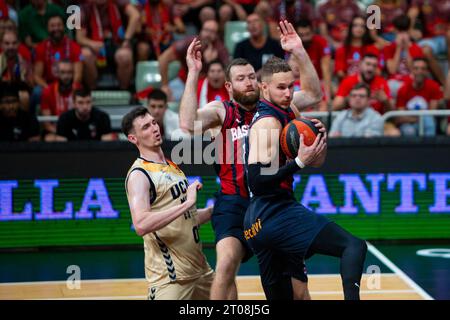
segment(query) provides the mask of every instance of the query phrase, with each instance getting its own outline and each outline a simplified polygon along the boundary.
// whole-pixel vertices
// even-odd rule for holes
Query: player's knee
[[[216,274],[218,275],[227,281],[230,281],[234,279],[235,275],[236,272],[239,265],[239,261],[236,261],[236,259],[222,259],[217,261],[216,268]]]
[[[349,246],[352,252],[358,257],[365,257],[365,256],[367,252],[367,246],[366,242],[358,238],[354,237],[350,240],[349,245]]]

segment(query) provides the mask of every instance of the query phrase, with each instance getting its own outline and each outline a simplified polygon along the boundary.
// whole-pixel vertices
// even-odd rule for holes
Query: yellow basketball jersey
[[[195,279],[212,270],[211,269],[202,251],[202,247],[199,237],[199,226],[197,220],[197,210],[195,206],[163,228],[155,232],[144,235],[145,267],[146,280],[153,286],[183,280]],[[131,172],[135,170],[141,170],[150,180],[150,195],[151,211],[160,211],[168,209],[185,201],[188,182],[183,172],[172,162],[167,159],[167,164],[150,162],[138,157],[128,172],[125,187]]]

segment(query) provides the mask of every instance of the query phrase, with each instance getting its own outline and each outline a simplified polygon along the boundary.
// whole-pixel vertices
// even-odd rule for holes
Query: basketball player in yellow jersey
[[[162,140],[158,124],[145,107],[137,107],[124,116],[122,123],[122,129],[128,140],[138,148],[140,155],[128,172],[125,186],[134,226],[137,234],[143,237],[144,241],[145,261],[145,270],[146,278],[149,284],[149,293],[148,298],[152,300],[209,299],[210,289],[214,274],[203,253],[198,231],[199,225],[209,220],[211,213],[211,208],[196,210],[197,191],[203,186],[197,181],[189,185],[184,173],[173,163],[165,158],[161,148]]]

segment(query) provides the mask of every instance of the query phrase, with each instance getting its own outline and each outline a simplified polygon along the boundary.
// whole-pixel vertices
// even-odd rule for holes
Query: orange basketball
[[[319,130],[315,126],[313,122],[307,119],[301,118],[303,119],[295,119],[289,122],[283,129],[280,138],[280,144],[283,152],[287,157],[292,159],[296,157],[298,153],[299,146],[300,140],[300,134],[304,134],[304,144],[308,146],[312,145],[316,137],[319,133]]]

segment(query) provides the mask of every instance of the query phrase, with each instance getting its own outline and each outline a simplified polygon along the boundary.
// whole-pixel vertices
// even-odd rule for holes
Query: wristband
[[[305,164],[300,160],[298,156],[295,158],[295,161],[299,168],[300,167],[302,170],[305,166]]]

